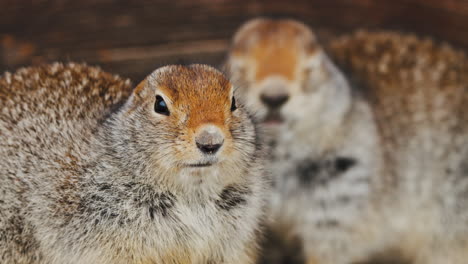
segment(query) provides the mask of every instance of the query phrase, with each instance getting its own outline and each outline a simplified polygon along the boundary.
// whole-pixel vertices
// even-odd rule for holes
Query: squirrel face
[[[132,95],[120,114],[119,120],[125,120],[117,126],[123,127],[127,149],[122,151],[135,155],[134,159],[141,155],[147,155],[141,160],[150,160],[147,165],[150,170],[169,171],[184,175],[205,174],[211,170],[218,170],[223,169],[226,175],[216,176],[229,178],[229,167],[234,171],[240,171],[236,167],[249,160],[255,149],[255,128],[245,109],[237,103],[233,95],[233,86],[221,73],[214,69],[203,65],[191,65],[189,66],[166,66],[155,71],[135,88]]]
[[[295,118],[299,118],[298,114],[302,112],[314,102],[309,97],[306,101],[305,98],[315,95],[319,86],[329,78],[329,70],[326,64],[326,56],[318,44],[314,35],[304,24],[291,20],[254,19],[241,27],[235,35],[227,65],[233,81],[239,83],[239,87],[243,89],[241,94],[245,95],[246,102],[259,112],[265,124],[275,126]]]

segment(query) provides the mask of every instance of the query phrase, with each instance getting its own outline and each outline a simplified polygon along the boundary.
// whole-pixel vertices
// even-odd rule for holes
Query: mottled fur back
[[[0,244],[8,246],[0,248],[0,259],[5,261],[17,257],[17,263],[31,263],[39,261],[42,257],[38,250],[38,243],[34,238],[32,226],[23,216],[28,213],[28,204],[33,198],[34,185],[45,180],[38,176],[48,170],[72,170],[78,167],[76,155],[81,155],[80,149],[95,130],[96,126],[114,108],[118,107],[130,95],[132,88],[129,81],[102,71],[98,68],[77,64],[69,64],[65,65],[56,63],[39,67],[19,69],[15,74],[5,73],[0,80],[0,103],[1,107],[0,124],[0,158],[0,166],[2,170],[0,177]],[[8,243],[13,240],[16,244]]]
[[[333,41],[330,46],[331,54],[336,60],[337,64],[347,71],[351,77],[355,79],[373,107],[374,115],[379,126],[379,132],[383,137],[382,143],[388,145],[385,149],[394,153],[406,148],[411,144],[415,144],[414,139],[419,139],[417,151],[430,155],[436,160],[447,162],[447,155],[454,152],[459,153],[459,148],[464,146],[468,137],[468,113],[464,111],[468,100],[468,61],[466,55],[462,52],[454,49],[447,44],[439,45],[428,39],[421,40],[413,35],[405,35],[389,32],[366,32],[362,31],[349,36],[345,36]]]
[[[439,44],[429,39],[421,39],[412,35],[408,35],[391,32],[366,32],[362,31],[334,40],[330,46],[331,54],[342,67],[353,77],[372,107],[373,114],[377,125],[385,162],[385,174],[381,176],[380,188],[384,193],[389,192],[394,194],[390,195],[377,194],[375,199],[390,200],[397,195],[409,214],[409,218],[413,215],[415,223],[409,229],[415,232],[407,235],[418,253],[409,253],[422,262],[441,263],[448,255],[453,263],[462,263],[467,256],[460,254],[468,249],[466,237],[468,233],[468,169],[468,113],[466,109],[468,102],[468,61],[464,52],[456,50],[447,44]],[[427,226],[420,228],[424,220]],[[419,245],[417,240],[426,241]]]

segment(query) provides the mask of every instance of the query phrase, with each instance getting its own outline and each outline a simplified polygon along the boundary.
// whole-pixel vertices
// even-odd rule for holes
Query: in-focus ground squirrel
[[[77,64],[53,64],[40,67],[24,68],[13,74],[7,73],[0,78],[0,169],[0,263],[158,263],[253,263],[256,255],[256,242],[259,224],[263,211],[267,182],[262,170],[262,151],[255,123],[243,106],[234,100],[232,84],[219,72],[205,65],[167,66],[156,70],[132,91],[129,82],[95,68]]]
[[[403,34],[360,32],[332,41],[330,51],[358,82],[352,85],[349,80],[327,55],[310,29],[300,22],[289,20],[256,19],[243,25],[234,37],[227,65],[234,82],[239,84],[248,103],[257,109],[273,136],[269,169],[274,176],[275,188],[271,204],[271,231],[286,241],[301,241],[305,263],[343,264],[390,257],[396,261],[425,264],[466,263],[468,256],[468,113],[468,65],[466,55],[445,45]]]

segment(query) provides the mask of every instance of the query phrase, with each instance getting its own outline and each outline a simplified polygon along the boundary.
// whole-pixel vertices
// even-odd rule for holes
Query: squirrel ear
[[[141,94],[144,89],[146,85],[146,79],[142,81],[135,87],[133,92],[136,96],[141,97]]]
[[[316,53],[309,55],[305,67],[305,79],[308,84],[306,86],[306,91],[315,91],[316,87],[320,86],[324,82],[329,79],[332,70],[331,65],[326,56],[323,52],[316,52]]]

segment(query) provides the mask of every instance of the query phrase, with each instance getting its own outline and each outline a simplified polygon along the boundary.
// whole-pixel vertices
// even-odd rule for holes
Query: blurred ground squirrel
[[[7,73],[0,78],[0,157],[0,263],[172,263],[253,263],[256,255],[256,237],[259,219],[262,215],[266,185],[260,162],[262,152],[255,124],[243,106],[235,102],[232,85],[222,74],[210,67],[201,65],[163,67],[155,71],[132,91],[129,82],[103,72],[99,69],[77,64],[55,64],[34,68],[24,68],[13,74]]]
[[[348,70],[353,79],[352,83],[332,61],[318,43],[314,34],[303,24],[290,20],[255,19],[243,25],[235,35],[227,65],[234,82],[244,89],[239,91],[258,112],[273,135],[270,170],[275,179],[275,191],[271,202],[272,220],[270,228],[286,240],[300,238],[307,263],[343,264],[365,261],[375,256],[384,257],[387,252],[396,253],[403,260],[424,264],[466,263],[468,256],[468,118],[468,63],[464,54],[446,45],[440,45],[407,34],[360,32],[331,41],[330,52],[343,68]]]

